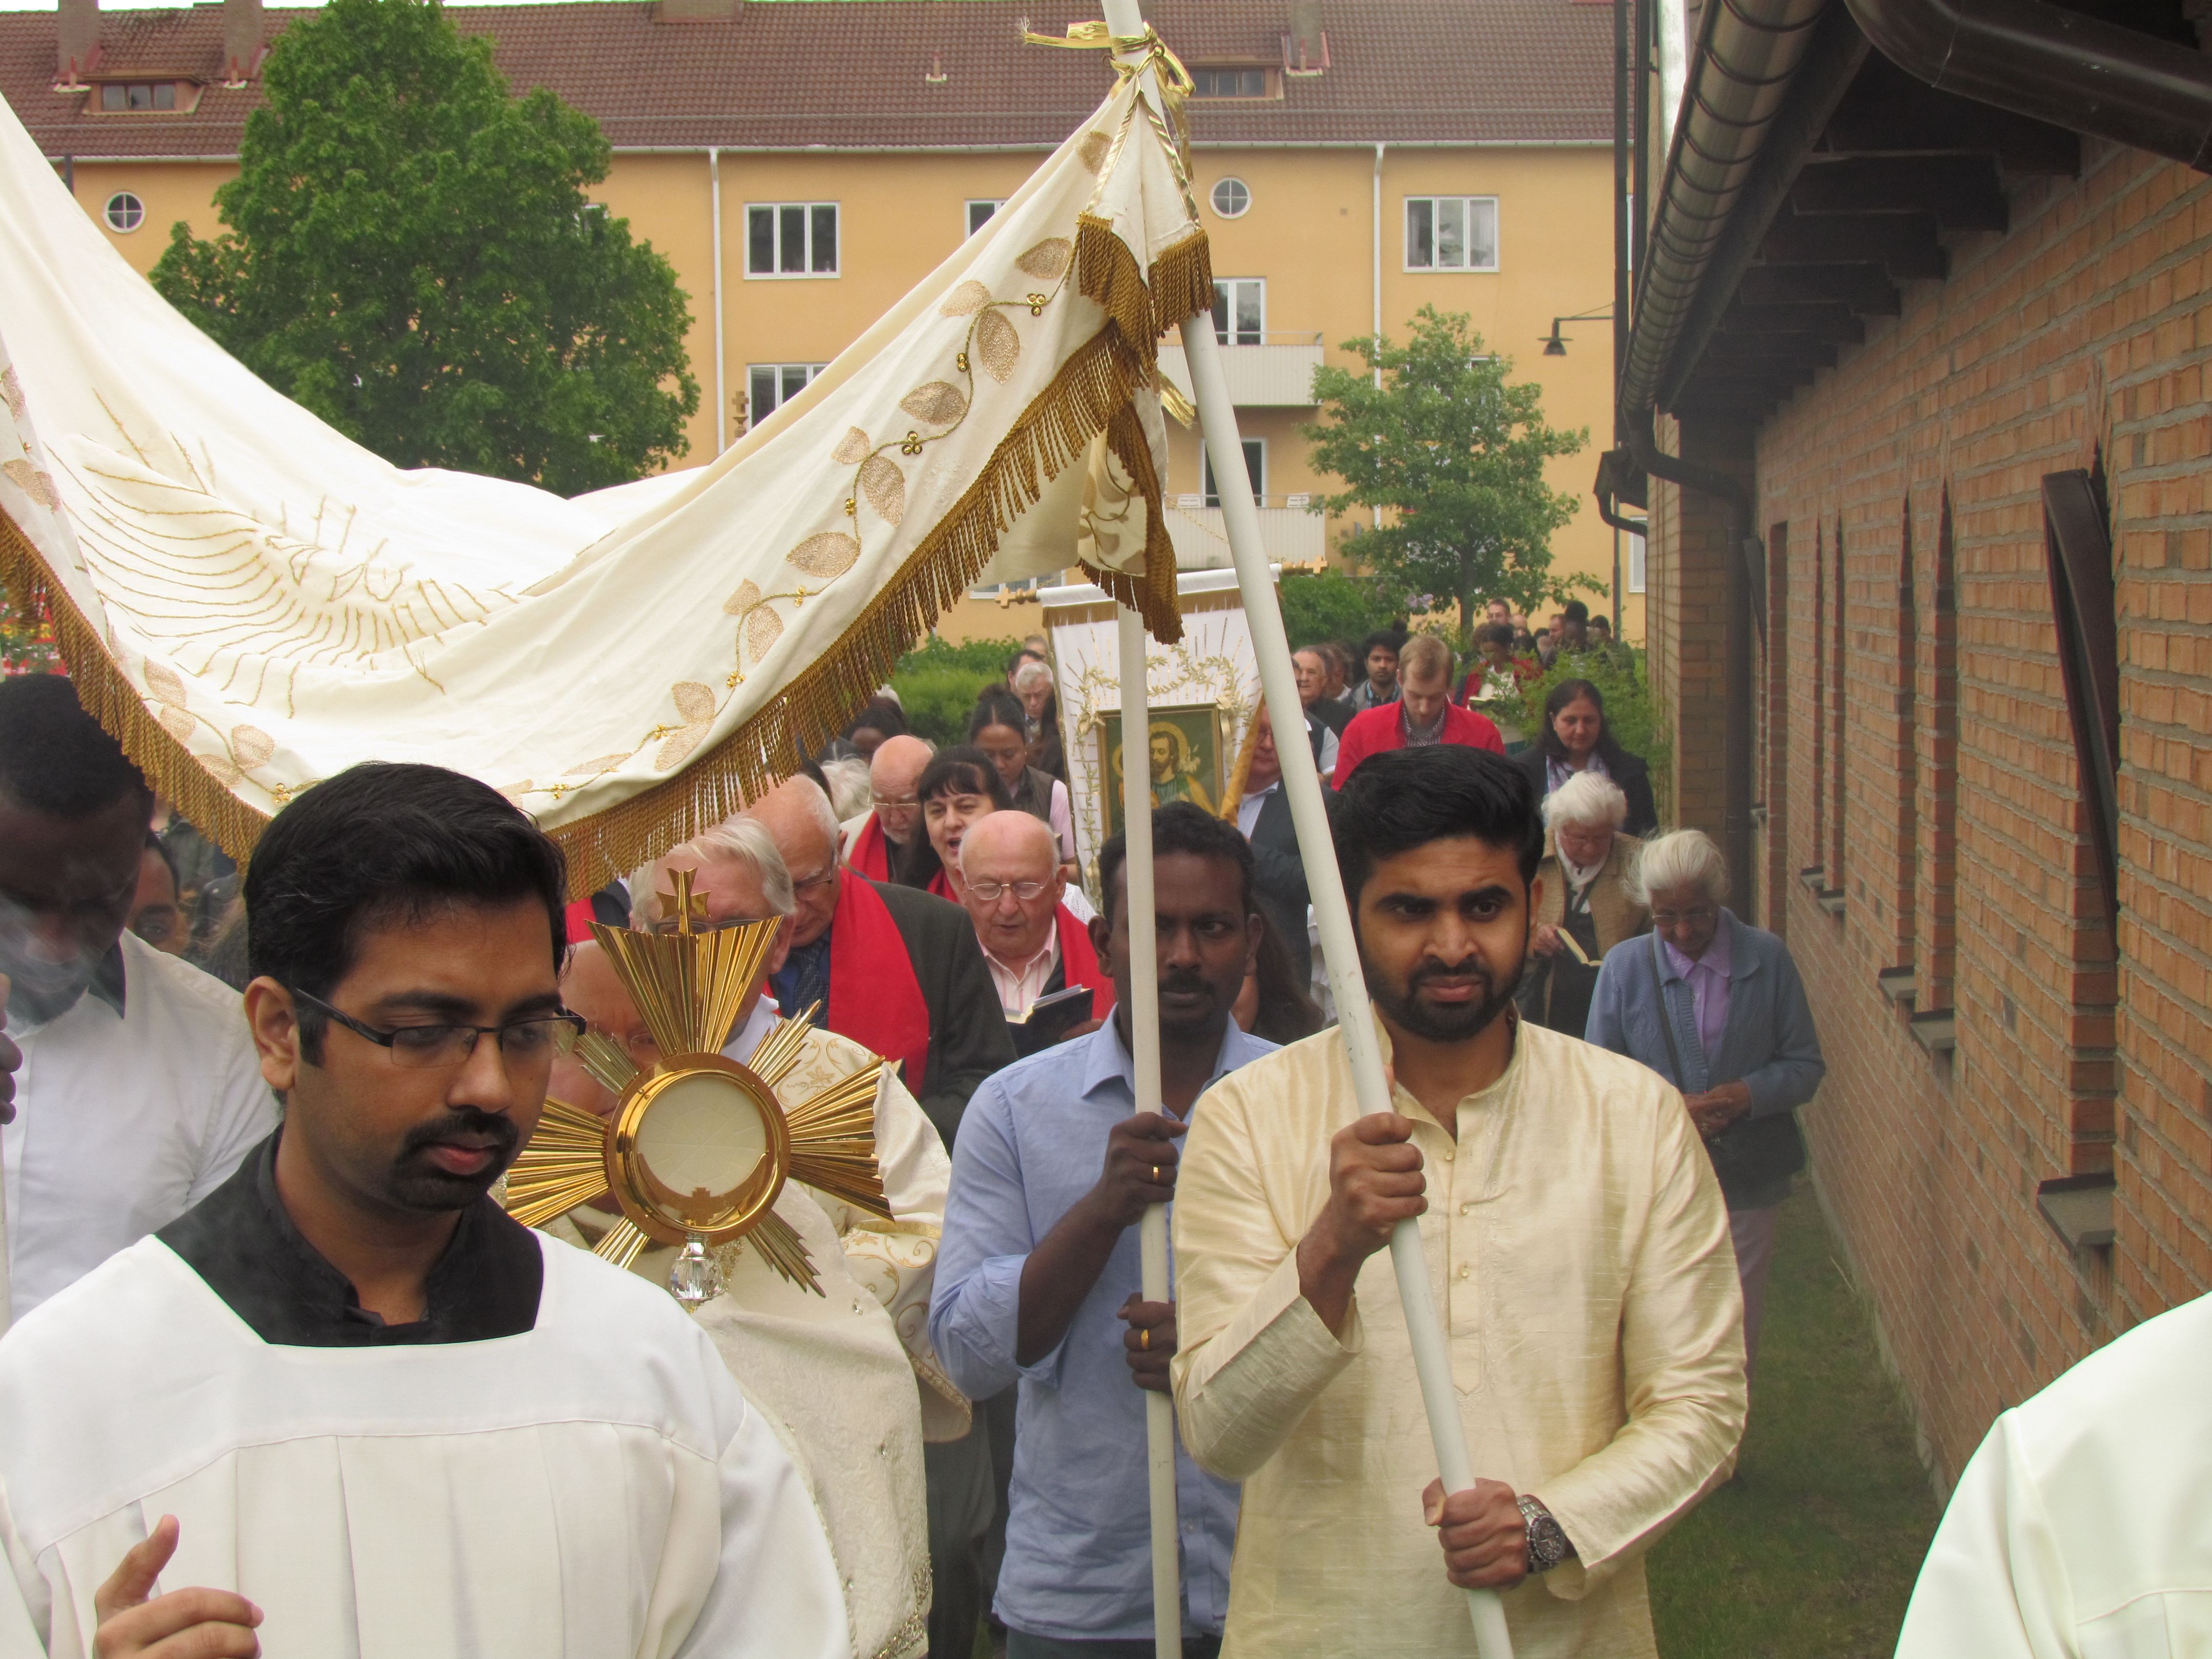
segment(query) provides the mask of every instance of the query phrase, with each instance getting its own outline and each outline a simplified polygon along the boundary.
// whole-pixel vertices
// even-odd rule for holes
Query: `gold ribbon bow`
[[[1182,106],[1195,90],[1195,82],[1184,64],[1149,24],[1136,36],[1115,36],[1103,19],[1069,23],[1064,38],[1024,30],[1024,43],[1072,50],[1101,50],[1113,52],[1113,67],[1118,78],[1131,79],[1152,67],[1167,125],[1161,133],[1175,159],[1178,178],[1195,222],[1196,210],[1188,188],[1188,134]]]

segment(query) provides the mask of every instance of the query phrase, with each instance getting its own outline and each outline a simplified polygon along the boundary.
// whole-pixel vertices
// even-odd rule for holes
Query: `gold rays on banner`
[[[594,1252],[627,1268],[651,1242],[683,1246],[670,1289],[694,1308],[720,1288],[707,1247],[750,1241],[768,1263],[793,1282],[822,1293],[804,1243],[772,1207],[787,1179],[795,1179],[842,1201],[890,1219],[873,1149],[874,1109],[885,1063],[878,1059],[787,1109],[775,1091],[803,1056],[813,1011],[775,1023],[744,1066],[719,1053],[763,972],[780,921],[775,918],[700,932],[704,902],[691,892],[691,872],[676,870],[666,901],[676,930],[665,935],[592,927],[659,1049],[648,1066],[596,1030],[578,1042],[574,1058],[618,1098],[605,1120],[549,1098],[538,1130],[507,1176],[506,1206],[517,1219],[533,1226],[611,1194],[622,1212]]]

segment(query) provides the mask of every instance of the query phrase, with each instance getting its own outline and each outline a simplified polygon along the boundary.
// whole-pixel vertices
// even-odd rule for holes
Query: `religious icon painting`
[[[1153,806],[1186,799],[1212,815],[1219,811],[1224,787],[1224,744],[1219,708],[1210,704],[1152,708],[1146,747]],[[1118,711],[1108,711],[1099,718],[1100,768],[1109,836],[1120,834],[1124,827],[1121,716]]]

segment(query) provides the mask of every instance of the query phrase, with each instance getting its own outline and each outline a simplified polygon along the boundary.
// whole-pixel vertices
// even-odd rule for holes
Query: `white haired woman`
[[[1625,792],[1604,775],[1588,770],[1576,775],[1541,802],[1547,836],[1527,968],[1517,998],[1522,1017],[1547,1028],[1578,1036],[1583,1034],[1601,959],[1615,946],[1646,930],[1649,910],[1631,890],[1631,878],[1642,842],[1622,830],[1629,809]]]
[[[1725,860],[1711,837],[1698,830],[1678,830],[1648,842],[1642,851],[1630,890],[1649,906],[1653,927],[1647,947],[1612,951],[1601,966],[1585,1036],[1591,1042],[1641,1060],[1676,1084],[1709,1152],[1728,1205],[1744,1302],[1747,1376],[1754,1360],[1771,1256],[1776,1211],[1806,1158],[1794,1110],[1811,1099],[1826,1070],[1818,1036],[1799,975],[1782,939],[1737,919],[1724,907],[1729,885]]]

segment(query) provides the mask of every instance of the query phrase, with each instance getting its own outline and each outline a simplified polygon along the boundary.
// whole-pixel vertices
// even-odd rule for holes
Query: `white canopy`
[[[435,470],[399,471],[274,392],[173,310],[106,244],[12,114],[0,108],[0,571],[18,592],[43,588],[81,696],[167,796],[235,854],[246,851],[270,815],[315,781],[364,759],[434,762],[493,783],[568,845],[579,891],[721,818],[851,714],[939,612],[981,575],[1042,574],[1078,561],[1167,639],[1176,638],[1173,556],[1160,518],[1164,441],[1153,366],[1159,332],[1212,304],[1211,268],[1172,130],[1128,77],[991,221],[793,400],[708,465],[568,501],[527,486]]]

